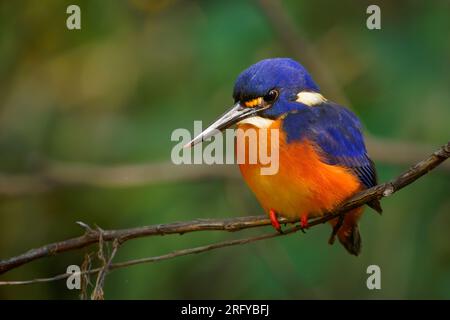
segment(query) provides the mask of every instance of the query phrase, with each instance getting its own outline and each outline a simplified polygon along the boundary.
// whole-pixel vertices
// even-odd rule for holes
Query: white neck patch
[[[268,128],[272,125],[274,121],[270,119],[263,118],[258,116],[254,116],[243,120],[239,122],[238,121],[238,125],[245,124],[249,124],[254,126],[258,128]]]
[[[298,92],[296,101],[303,104],[310,106],[314,106],[322,103],[327,101],[327,99],[321,95],[322,94],[315,92],[303,91],[299,93]]]

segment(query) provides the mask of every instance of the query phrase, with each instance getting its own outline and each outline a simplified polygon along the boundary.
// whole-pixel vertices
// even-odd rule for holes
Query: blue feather
[[[283,128],[287,134],[287,143],[307,139],[317,146],[324,162],[331,165],[337,165],[345,167],[351,170],[359,179],[367,189],[377,184],[377,180],[375,168],[372,160],[368,157],[362,134],[360,122],[352,112],[336,104],[327,102],[317,106],[309,107],[299,104],[296,111],[288,113],[283,122]]]
[[[235,101],[243,101],[258,97],[264,96],[270,90],[275,88],[281,91],[298,92],[306,90],[319,92],[319,89],[305,68],[299,63],[294,60],[287,58],[273,58],[263,60],[251,66],[242,72],[238,77],[235,83],[233,94]]]

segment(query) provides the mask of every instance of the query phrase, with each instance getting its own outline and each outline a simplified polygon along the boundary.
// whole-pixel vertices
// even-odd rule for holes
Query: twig
[[[282,233],[276,232],[268,233],[258,236],[240,239],[224,241],[208,245],[174,251],[170,253],[158,256],[130,260],[123,262],[112,264],[109,269],[114,270],[140,264],[158,262],[186,255],[200,253],[216,249],[245,244],[272,238],[291,234],[301,229],[300,226],[295,226],[286,230]],[[56,276],[47,278],[42,278],[30,280],[18,281],[0,281],[0,285],[24,285],[62,280],[70,276],[70,274],[61,274]],[[97,268],[80,272],[81,275],[91,274],[99,272],[103,268]],[[316,221],[312,221],[309,225],[310,227],[325,222],[323,218]]]
[[[97,252],[97,257],[100,261],[102,265],[102,267],[99,272],[96,281],[96,283],[91,296],[91,300],[104,300],[103,290],[103,286],[104,278],[106,274],[106,269],[109,268],[109,264],[106,260],[104,252],[104,248],[103,231],[100,227],[96,226],[99,233],[99,239],[98,244],[99,248]],[[86,224],[83,225],[88,226],[88,231],[90,227]],[[78,223],[81,225],[79,222]]]
[[[265,216],[252,216],[228,219],[208,219],[157,225],[129,229],[102,231],[103,241],[118,241],[122,243],[128,240],[140,237],[199,231],[213,230],[236,231],[249,228],[270,225],[270,220]],[[321,218],[313,220],[308,225],[313,226],[331,220],[352,209],[359,207],[372,200],[388,196],[410,184],[442,163],[450,156],[450,141],[426,159],[418,163],[397,178],[359,193],[352,197],[337,209]],[[0,261],[0,272],[4,273],[19,266],[37,259],[63,252],[78,249],[99,241],[100,235],[97,231],[90,229],[83,236],[55,243],[31,250],[21,255]],[[111,265],[111,269],[140,263],[160,261],[183,255],[202,252],[228,246],[242,244],[278,236],[275,234],[267,234],[258,237],[233,240],[205,246],[177,251],[158,257],[145,258]],[[23,284],[50,281],[65,278],[61,275],[52,278],[38,279],[23,282],[11,281],[0,282],[0,285]],[[296,220],[291,221],[281,218],[280,223],[295,222]],[[284,233],[296,232],[299,228],[295,227]],[[95,269],[90,272],[97,272],[101,269]]]
[[[106,275],[110,269],[112,264],[112,260],[113,260],[117,252],[119,245],[119,241],[116,239],[113,243],[113,249],[108,260],[105,259],[103,251],[103,247],[104,243],[101,235],[100,236],[101,241],[99,243],[100,248],[98,253],[99,257],[104,263],[103,267],[99,271],[95,287],[91,296],[91,300],[104,300],[104,293],[103,288]]]
[[[236,231],[270,224],[270,220],[264,215],[254,216],[224,219],[198,219],[191,221],[146,226],[128,229],[110,230],[104,230],[103,235],[104,241],[111,241],[118,239],[122,242],[135,238],[150,236],[172,234],[182,234],[190,232],[199,231],[221,230],[226,231]],[[95,229],[87,232],[82,236],[50,244],[34,249],[30,250],[25,253],[18,256],[0,261],[0,274],[37,259],[54,255],[63,252],[70,251],[82,248],[98,242],[99,240],[99,234]],[[289,222],[285,219],[279,219],[281,223]]]
[[[81,280],[80,299],[83,300],[87,300],[88,296],[88,286],[91,285],[89,276],[89,272],[91,269],[91,253],[86,253],[81,266]]]

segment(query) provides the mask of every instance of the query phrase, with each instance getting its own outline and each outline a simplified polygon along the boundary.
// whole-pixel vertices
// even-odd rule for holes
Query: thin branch
[[[83,261],[81,265],[81,272],[82,276],[81,278],[80,299],[83,300],[87,300],[88,296],[88,286],[93,284],[90,283],[89,272],[85,272],[91,270],[91,254],[93,253],[86,253],[84,257]]]
[[[113,230],[103,230],[103,241],[110,241],[118,239],[123,243],[128,240],[136,238],[159,235],[177,234],[181,234],[198,231],[210,231],[214,230],[227,231],[234,231],[261,226],[270,225],[270,220],[264,215],[252,216],[223,219],[200,219],[184,222],[178,222],[138,227],[134,228]],[[0,274],[40,258],[52,256],[60,253],[74,250],[86,247],[92,244],[99,242],[100,234],[97,230],[88,228],[84,235],[62,241],[49,244],[36,249],[32,249],[18,256],[0,261]],[[286,219],[280,218],[280,222],[284,223],[288,222]]]
[[[216,249],[245,244],[276,237],[289,235],[301,229],[300,226],[295,226],[283,231],[283,233],[276,232],[268,233],[262,235],[240,239],[223,241],[208,245],[174,251],[170,253],[158,256],[130,260],[123,262],[111,264],[109,270],[114,270],[128,267],[139,264],[159,262],[165,260],[187,255],[200,253]],[[19,281],[0,281],[0,286],[9,285],[25,285],[39,283],[56,281],[68,278],[71,274],[65,273],[67,274],[61,274],[53,277]],[[81,275],[91,274],[100,272],[103,268],[97,268],[80,272]],[[320,221],[325,219],[322,218],[311,222],[310,227],[327,221]]]
[[[119,186],[130,186],[167,181],[175,181],[214,177],[237,177],[236,173],[224,166],[221,171],[216,167],[200,166],[190,167],[188,171],[183,167],[177,167],[170,164],[157,164],[111,167],[59,164],[53,164],[38,173],[27,175],[18,175],[0,174],[0,193],[10,195],[51,190],[54,186],[87,185],[104,187]],[[271,221],[265,216],[251,216],[228,219],[206,219],[118,230],[96,231],[89,228],[83,236],[47,245],[27,252],[16,257],[0,261],[0,273],[4,273],[29,262],[63,252],[79,249],[100,241],[114,241],[115,244],[136,238],[149,236],[212,230],[235,231],[268,225]],[[263,0],[259,0],[260,5],[287,48],[297,56],[301,56],[315,73],[323,87],[332,97],[348,105],[347,99],[334,79],[330,77],[325,67],[310,44],[299,38],[295,26],[279,4]],[[311,227],[342,216],[346,212],[373,200],[388,196],[416,180],[449,158],[450,148],[448,143],[427,159],[419,163],[395,179],[362,192],[354,196],[333,212],[309,222]],[[113,264],[112,261],[119,247],[115,246],[109,260],[100,268],[82,271],[82,274],[99,273],[93,297],[103,286],[107,271],[144,263],[152,263],[186,255],[204,252],[220,248],[244,244],[294,233],[301,229],[298,225],[285,230],[283,234],[269,233],[258,236],[220,242],[203,246],[179,250],[163,255],[132,260]],[[427,148],[413,144],[406,146],[404,142],[381,141],[371,137],[367,143],[372,156],[375,160],[390,164],[403,164],[417,158]],[[60,280],[67,278],[70,274],[62,274],[54,277],[20,281],[2,281],[0,285],[9,285],[28,284]],[[282,218],[280,223],[296,222],[297,220],[288,221]],[[443,168],[450,169],[447,163]]]
[[[113,244],[113,249],[107,262],[106,262],[103,251],[103,240],[101,235],[101,240],[99,244],[100,248],[99,251],[99,258],[104,261],[104,266],[100,269],[93,292],[91,296],[91,300],[104,300],[104,293],[103,288],[106,276],[110,269],[112,265],[112,261],[116,254],[119,247],[119,243],[116,238]]]
[[[24,285],[40,283],[52,282],[54,281],[63,280],[69,277],[72,274],[66,273],[62,274],[60,274],[56,276],[45,278],[39,278],[31,280],[17,281],[0,281],[0,286],[20,285]],[[88,273],[92,273],[97,272],[100,270],[93,269],[89,271],[86,272]],[[80,274],[84,274],[81,271]]]
[[[108,230],[102,231],[101,236],[104,241],[118,241],[122,243],[131,239],[148,236],[172,234],[176,233],[181,234],[189,232],[217,230],[228,231],[236,231],[270,224],[270,220],[265,216],[251,216],[227,219],[200,219],[187,222],[181,222],[140,227],[130,229]],[[418,163],[398,177],[390,181],[361,192],[352,197],[332,213],[328,213],[321,218],[313,220],[308,224],[312,226],[331,220],[352,209],[359,207],[372,200],[388,196],[410,184],[442,163],[450,156],[450,141],[426,159]],[[63,252],[70,251],[88,246],[99,241],[100,237],[99,231],[88,228],[83,236],[47,245],[27,252],[21,255],[0,261],[0,273],[4,273],[29,262]],[[242,244],[278,236],[275,234],[267,234],[258,237],[233,240],[205,246],[177,251],[158,257],[154,257],[111,265],[111,269],[139,263],[159,261],[183,255],[202,252],[228,246]],[[25,282],[0,282],[0,285],[13,284],[20,284]],[[289,220],[281,218],[280,223],[296,222],[298,220]],[[47,279],[37,279],[31,281],[40,282],[49,281]],[[295,226],[289,233],[298,230]],[[50,279],[62,279],[58,276]],[[98,268],[90,272],[98,272]]]

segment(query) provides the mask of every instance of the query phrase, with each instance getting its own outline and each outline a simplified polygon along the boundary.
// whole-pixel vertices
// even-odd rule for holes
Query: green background
[[[170,162],[170,150],[175,144],[169,137],[175,128],[193,129],[193,120],[212,121],[230,106],[233,82],[241,70],[263,58],[282,56],[293,57],[306,66],[315,78],[317,71],[311,61],[285,43],[258,1],[102,1],[98,0],[80,1],[2,1],[0,9],[0,258],[6,258],[47,243],[83,234],[75,220],[112,229],[204,218],[220,218],[262,214],[261,208],[232,166],[216,166],[207,170],[225,170],[227,175],[126,185],[98,186],[75,183],[58,184],[42,175],[43,184],[35,188],[26,182],[17,188],[17,178],[36,174],[56,163],[63,166],[75,164],[105,166],[139,165]],[[330,228],[324,225],[290,236],[114,271],[106,276],[105,299],[146,299],[197,298],[230,299],[377,299],[450,298],[450,172],[448,165],[438,169],[396,194],[383,200],[384,213],[381,217],[368,209],[361,222],[363,253],[356,258],[347,254],[341,245],[327,245]],[[450,5],[448,1],[414,1],[378,2],[381,8],[381,30],[367,30],[367,1],[290,1],[282,1],[281,8],[291,21],[296,33],[293,40],[313,48],[315,57],[342,91],[342,97],[323,86],[324,96],[343,104],[349,102],[364,124],[367,133],[383,141],[396,141],[401,146],[419,146],[425,153],[402,151],[403,161],[389,161],[390,151],[381,147],[375,158],[381,182],[392,178],[448,141],[450,109]],[[159,255],[175,250],[271,231],[268,227],[234,233],[208,232],[146,238],[127,242],[118,252],[115,261]],[[62,274],[68,265],[82,263],[84,253],[97,251],[95,246],[34,262],[0,276],[0,280],[25,280]],[[78,299],[79,291],[68,291],[64,280],[50,283],[0,288],[1,299],[60,298]],[[382,289],[370,291],[366,286],[366,268],[372,264],[380,265],[382,274]],[[76,3],[80,5],[82,29],[70,31],[66,27],[66,6]]]

